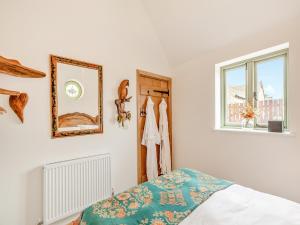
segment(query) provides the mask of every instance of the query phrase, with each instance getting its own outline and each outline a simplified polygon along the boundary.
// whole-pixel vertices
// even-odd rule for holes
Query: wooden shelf
[[[26,67],[22,65],[21,64],[19,61],[5,58],[1,56],[0,57],[0,73],[2,73],[18,77],[29,78],[41,78],[46,76],[47,75],[43,72]]]
[[[9,90],[0,88],[0,94],[13,96],[17,96],[21,94],[20,92],[16,91]]]

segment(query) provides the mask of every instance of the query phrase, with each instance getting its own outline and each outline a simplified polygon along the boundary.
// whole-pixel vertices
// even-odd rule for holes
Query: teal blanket
[[[215,178],[206,174],[193,170],[184,168],[176,170],[171,173],[149,181],[128,190],[117,195],[112,198],[96,203],[85,210],[82,217],[81,225],[177,225],[189,215],[193,210],[210,197],[213,193],[226,188],[233,183],[225,180]]]

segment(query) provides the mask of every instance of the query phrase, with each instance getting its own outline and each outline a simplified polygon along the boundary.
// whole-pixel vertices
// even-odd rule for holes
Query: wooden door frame
[[[168,120],[169,118],[170,124],[169,122],[170,139],[171,159],[171,167],[173,167],[173,141],[172,137],[173,133],[172,126],[172,78],[170,77],[157,74],[138,69],[136,71],[136,90],[137,118],[137,176],[138,184],[142,183],[141,178],[141,169],[140,165],[141,159],[141,138],[142,138],[139,131],[140,125],[139,127],[140,108],[139,104],[140,98],[140,78],[142,77],[146,77],[154,79],[162,80],[168,82],[169,90],[168,107],[170,108],[169,115],[170,113]]]

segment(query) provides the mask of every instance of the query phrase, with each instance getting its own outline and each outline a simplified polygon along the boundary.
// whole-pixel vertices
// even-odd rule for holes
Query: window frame
[[[233,124],[226,124],[226,70],[236,68],[245,65],[246,69],[246,78],[245,87],[246,91],[245,95],[247,103],[248,101],[252,106],[257,107],[257,102],[254,98],[254,93],[257,92],[257,76],[256,65],[258,62],[262,62],[271,59],[275,58],[284,57],[284,82],[283,87],[284,93],[283,91],[284,97],[284,129],[287,130],[288,128],[288,109],[287,86],[288,69],[289,53],[289,47],[278,50],[270,52],[271,53],[262,54],[232,63],[219,67],[220,85],[220,128],[241,128],[241,125]],[[258,125],[256,119],[254,122],[254,128],[260,130],[265,130],[269,127],[262,125]]]

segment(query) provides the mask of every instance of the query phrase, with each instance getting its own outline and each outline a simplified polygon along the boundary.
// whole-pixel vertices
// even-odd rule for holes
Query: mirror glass
[[[96,133],[102,133],[102,127],[102,67],[98,65],[92,64],[70,59],[55,56],[51,56],[52,80],[52,91],[53,117],[52,115],[53,123],[53,137],[69,136]]]

